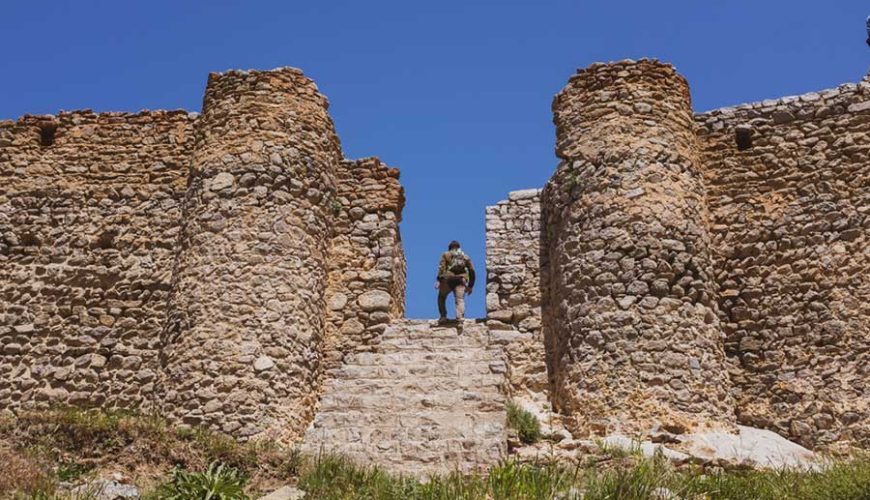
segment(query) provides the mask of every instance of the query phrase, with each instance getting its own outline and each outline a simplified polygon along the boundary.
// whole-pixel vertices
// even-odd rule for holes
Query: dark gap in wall
[[[46,147],[53,145],[55,137],[55,133],[58,125],[51,123],[47,123],[40,125],[40,142],[41,146]]]
[[[114,247],[114,240],[118,232],[110,230],[102,233],[98,238],[96,244],[96,248],[105,249],[110,249]]]
[[[735,131],[735,138],[738,150],[743,151],[751,148],[753,144],[752,129],[738,127]]]
[[[40,240],[38,235],[29,232],[21,235],[20,242],[20,246],[40,246]]]

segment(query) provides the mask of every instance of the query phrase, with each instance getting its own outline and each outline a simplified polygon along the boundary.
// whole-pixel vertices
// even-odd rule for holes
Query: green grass
[[[249,500],[244,490],[247,480],[246,476],[236,469],[215,462],[210,465],[207,470],[199,472],[189,472],[177,467],[173,471],[170,479],[158,487],[156,491],[146,497],[163,500],[191,500],[195,499],[218,500]]]
[[[74,481],[88,472],[93,469],[93,465],[80,463],[71,460],[69,461],[65,461],[58,464],[56,473],[57,477],[60,481]]]
[[[541,428],[540,423],[535,415],[512,402],[508,402],[506,406],[508,422],[508,426],[516,431],[522,443],[527,444],[531,444],[537,442],[541,437]]]
[[[0,419],[0,498],[31,499],[62,499],[58,486],[63,479],[80,480],[99,471],[103,465],[132,469],[143,464],[157,472],[158,489],[145,493],[145,499],[204,498],[210,493],[215,500],[257,498],[257,479],[272,486],[297,480],[311,499],[511,500],[542,499],[626,500],[661,499],[668,492],[685,500],[870,500],[870,454],[832,463],[821,472],[732,470],[726,471],[690,466],[677,468],[661,456],[646,460],[634,450],[603,446],[604,457],[572,464],[549,462],[526,464],[508,461],[493,468],[487,475],[467,476],[455,473],[432,477],[427,481],[393,475],[375,467],[361,467],[341,457],[328,455],[305,460],[298,452],[268,442],[240,443],[225,435],[198,428],[174,428],[161,418],[125,413],[104,413],[70,409],[21,414],[13,419]],[[541,433],[533,415],[515,411],[512,425]]]
[[[596,444],[600,452],[610,458],[620,459],[624,458],[642,456],[641,441],[632,441],[630,446],[627,447],[614,444],[609,444],[602,440],[596,440]]]
[[[232,469],[251,481],[246,483],[252,490],[263,484],[268,484],[298,475],[301,458],[297,450],[280,446],[271,441],[239,442],[229,436],[203,428],[175,427],[162,417],[126,412],[57,408],[46,411],[32,412],[23,411],[15,416],[7,415],[0,416],[0,463],[12,463],[14,467],[0,467],[0,499],[12,496],[51,498],[56,494],[58,483],[65,481],[81,481],[104,466],[121,467],[132,471],[141,468],[154,475],[164,471],[169,475],[175,466],[184,471],[201,471],[207,478],[211,464],[221,464],[224,476]]]
[[[471,499],[513,500],[562,499],[607,500],[642,500],[667,498],[668,493],[682,499],[702,500],[870,500],[870,457],[858,457],[852,460],[833,464],[822,472],[780,471],[724,471],[712,472],[698,467],[676,468],[662,456],[646,459],[634,456],[612,464],[606,469],[553,463],[524,464],[508,461],[492,469],[487,476],[463,476],[457,473],[429,478],[428,482],[389,474],[376,467],[360,467],[341,457],[327,455],[318,458],[305,467],[298,484],[312,498],[334,500],[371,499],[378,500],[401,499],[426,500]]]

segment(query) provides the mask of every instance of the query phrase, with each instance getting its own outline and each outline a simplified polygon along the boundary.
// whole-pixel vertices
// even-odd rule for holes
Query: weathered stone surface
[[[337,293],[330,299],[328,305],[330,310],[335,311],[339,311],[343,309],[346,305],[348,303],[348,299],[346,295],[342,293]]]
[[[227,172],[220,172],[213,178],[210,185],[210,189],[213,191],[218,191],[234,186],[234,176]]]
[[[358,303],[362,310],[367,312],[378,311],[389,311],[392,296],[387,292],[379,290],[373,290],[364,293],[358,298]]]
[[[811,451],[772,432],[738,425],[734,432],[706,430],[679,436],[671,436],[663,443],[637,439],[617,434],[594,440],[576,439],[568,436],[553,445],[548,443],[522,447],[516,451],[517,458],[523,461],[539,459],[554,456],[560,460],[575,463],[589,456],[606,456],[618,450],[650,457],[660,454],[676,464],[692,463],[719,467],[769,469],[775,470],[794,469],[801,471],[818,470],[824,467],[824,459]]]
[[[296,69],[286,68],[272,71],[231,71],[210,76],[197,129],[198,137],[184,209],[189,221],[182,227],[169,310],[163,331],[165,368],[161,382],[161,412],[183,421],[221,427],[235,424],[246,438],[260,431],[283,437],[300,433],[313,412],[320,359],[323,353],[322,332],[332,220],[331,201],[335,199],[335,172],[343,158],[325,102],[313,82]],[[234,376],[220,378],[218,390],[233,399],[232,414],[202,415],[194,394],[197,389],[214,381],[214,363],[219,362],[221,371]],[[256,185],[266,190],[233,189],[236,174],[257,174]],[[268,356],[233,355],[232,344],[240,342],[260,347]],[[285,160],[287,166],[271,167],[275,155]],[[298,126],[287,126],[286,121],[297,122]],[[271,370],[277,363],[285,369]],[[219,227],[208,224],[220,220]]]
[[[258,372],[264,371],[272,368],[276,365],[273,360],[267,356],[261,356],[255,360],[254,365],[254,369]]]
[[[851,443],[870,448],[870,314],[870,255],[867,251],[870,225],[870,199],[867,192],[870,156],[870,86],[850,84],[804,96],[754,103],[696,115],[701,143],[711,229],[711,247],[719,285],[718,314],[726,351],[735,362],[731,374],[741,424],[772,430],[807,447],[835,450]],[[752,120],[754,126],[753,147],[738,152],[733,132],[738,124]],[[782,112],[795,116],[791,121],[776,118]]]
[[[185,111],[160,111],[133,113],[100,113],[78,111],[49,116],[25,116],[17,121],[0,121],[0,138],[9,139],[0,149],[0,347],[0,409],[39,408],[72,403],[83,406],[134,408],[150,404],[155,384],[138,379],[141,373],[158,373],[160,333],[166,309],[178,230],[182,221],[182,204],[193,150],[195,122]],[[53,145],[41,146],[41,128],[52,125],[56,131]],[[122,361],[137,360],[136,369],[129,369]]]
[[[557,133],[557,153],[563,160],[541,195],[544,256],[542,260],[543,318],[549,370],[553,383],[552,399],[558,410],[571,415],[574,434],[605,433],[642,434],[656,424],[685,427],[715,422],[727,425],[736,421],[726,358],[718,321],[715,276],[709,241],[703,171],[687,83],[671,66],[648,60],[596,66],[577,72],[553,102]],[[689,370],[687,356],[704,360],[699,370]]]
[[[739,425],[737,433],[713,431],[694,433],[683,438],[681,444],[692,457],[707,462],[781,470],[785,468],[814,469],[820,466],[819,459],[813,452],[770,431]]]
[[[652,61],[628,61],[581,70],[554,102],[558,132],[557,150],[564,160],[545,192],[545,218],[540,231],[530,233],[520,222],[531,211],[511,199],[487,208],[488,318],[523,323],[513,313],[514,305],[543,304],[543,333],[553,363],[569,353],[584,366],[562,394],[606,394],[611,387],[627,395],[635,386],[654,394],[642,404],[582,405],[587,431],[601,433],[612,423],[682,410],[693,419],[734,421],[769,429],[805,445],[834,451],[848,445],[870,446],[870,405],[866,384],[870,355],[870,301],[870,254],[866,253],[868,224],[867,163],[870,158],[869,80],[807,95],[766,101],[692,115],[684,82],[674,71]],[[736,133],[746,129],[752,137],[747,149],[737,148]],[[610,369],[630,379],[621,383],[605,375]],[[685,359],[670,355],[688,350],[698,349]],[[521,372],[535,363],[519,362]],[[661,397],[665,406],[647,404]],[[551,378],[560,369],[550,365]],[[630,407],[636,416],[623,414]]]
[[[389,167],[374,157],[353,161],[344,160],[337,171],[337,200],[332,206],[335,216],[333,223],[338,236],[333,238],[329,262],[328,289],[333,298],[326,315],[325,368],[335,368],[347,353],[371,350],[379,329],[388,321],[402,317],[404,313],[406,269],[399,228],[404,200],[404,195],[397,170]],[[360,301],[362,295],[371,290],[378,290],[377,296],[362,299],[371,309],[365,310]],[[389,294],[388,301],[382,294]]]
[[[440,327],[426,321],[399,321],[390,325],[383,334],[374,353],[360,353],[346,357],[344,364],[332,371],[319,411],[306,435],[303,450],[313,453],[335,451],[364,464],[378,464],[390,470],[419,477],[456,470],[474,472],[496,463],[505,456],[507,443],[505,397],[501,390],[505,386],[504,361],[501,349],[487,345],[487,328],[482,324],[467,320],[460,335],[454,327]]]
[[[537,199],[540,194],[540,189],[528,189],[524,190],[513,191],[509,193],[509,200],[513,201],[517,201],[527,199]]]
[[[259,500],[300,500],[305,498],[305,492],[292,486],[285,486],[280,488],[265,496],[259,498]]]
[[[608,449],[619,449],[632,452],[637,450],[644,456],[650,458],[659,453],[669,460],[679,463],[683,463],[689,461],[690,455],[669,448],[660,444],[647,441],[639,441],[623,435],[610,435],[601,439],[601,444]]]
[[[487,294],[486,298],[487,318],[509,325],[509,333],[517,329],[530,335],[516,336],[516,341],[503,343],[510,367],[510,381],[515,397],[522,396],[543,404],[548,400],[548,385],[543,338],[540,321],[541,291],[540,235],[541,227],[540,188],[510,192],[508,199],[486,208],[487,268]]]
[[[79,495],[98,500],[117,500],[136,499],[140,498],[140,491],[135,485],[122,483],[111,479],[99,478],[74,488],[70,491],[74,495]]]
[[[403,313],[405,266],[398,226],[404,199],[398,171],[373,158],[344,160],[323,95],[298,69],[280,68],[270,71],[231,71],[209,77],[202,115],[180,111],[128,113],[63,112],[56,116],[26,116],[17,121],[0,121],[0,365],[0,408],[43,408],[59,404],[156,410],[186,424],[203,424],[244,438],[266,431],[272,436],[294,438],[311,419],[323,374],[323,367],[373,340],[379,327]],[[365,311],[356,304],[359,295],[375,288],[389,295],[389,308]],[[55,132],[53,143],[43,144],[43,131],[49,128]],[[222,395],[201,398],[208,391]]]
[[[486,211],[487,259],[486,301],[492,341],[503,347],[507,362],[486,362],[490,375],[507,376],[511,392],[537,404],[552,401],[573,419],[575,432],[648,432],[657,425],[684,437],[699,423],[746,424],[769,429],[813,448],[870,447],[870,339],[867,166],[870,158],[870,80],[814,93],[692,114],[686,83],[670,66],[645,60],[595,65],[574,75],[554,102],[559,168],[544,190],[519,190]],[[207,425],[240,436],[298,437],[315,410],[323,386],[348,357],[371,355],[404,311],[406,272],[399,228],[404,199],[398,171],[373,158],[344,160],[323,96],[298,69],[281,68],[270,71],[234,71],[210,76],[202,115],[180,111],[105,113],[80,111],[0,121],[0,404],[10,410],[63,405],[155,409],[181,422]]]

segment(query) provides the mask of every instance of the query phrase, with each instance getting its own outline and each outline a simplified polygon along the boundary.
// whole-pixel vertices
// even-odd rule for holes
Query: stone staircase
[[[482,471],[505,456],[507,448],[506,413],[505,409],[506,365],[501,348],[489,347],[487,327],[482,323],[465,320],[460,333],[455,325],[438,326],[432,321],[403,320],[392,324],[385,330],[375,352],[352,354],[341,367],[330,372],[318,412],[306,435],[303,450],[309,453],[330,452],[339,453],[361,464],[377,464],[393,472],[419,477],[458,470],[465,472]]]

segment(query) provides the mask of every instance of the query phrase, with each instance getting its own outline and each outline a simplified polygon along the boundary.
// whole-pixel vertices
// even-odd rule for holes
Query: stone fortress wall
[[[507,358],[512,397],[534,403],[547,403],[550,384],[545,360],[542,321],[541,273],[544,268],[541,261],[541,209],[539,188],[511,192],[508,199],[486,208],[486,269],[487,273],[486,296],[487,324],[492,332],[492,338],[504,347]]]
[[[404,197],[397,170],[384,167],[377,159],[345,160],[327,110],[328,104],[311,80],[294,68],[267,71],[235,71],[210,75],[201,116],[183,111],[128,113],[72,112],[0,122],[0,341],[0,407],[8,409],[66,405],[156,409],[184,423],[208,425],[240,437],[259,436],[295,437],[301,434],[313,415],[325,363],[370,340],[384,322],[403,316],[405,265],[398,229]]]
[[[358,160],[344,160],[337,173],[338,191],[332,207],[336,215],[334,222],[338,234],[332,241],[329,266],[329,281],[327,289],[327,367],[337,367],[347,354],[370,351],[377,343],[380,335],[392,320],[404,317],[404,307],[406,268],[399,227],[402,209],[405,201],[398,170],[387,166],[375,157]]]
[[[193,146],[195,118],[186,112],[98,113],[79,111],[51,117],[25,117],[16,122],[0,121],[0,342],[0,407],[39,406],[60,402],[86,406],[131,407],[148,402],[159,377],[160,334],[167,305],[173,262],[182,216],[182,205]],[[42,145],[42,131],[55,133],[52,145]]]
[[[693,114],[686,81],[670,65],[645,60],[594,65],[575,74],[553,102],[560,164],[544,189],[517,191],[486,211],[488,342],[504,346],[511,396],[552,406],[569,417],[570,429],[577,435],[660,430],[676,434],[703,425],[766,427],[808,446],[870,445],[870,323],[870,255],[867,244],[870,174],[870,80],[824,92]],[[64,405],[154,409],[183,423],[208,425],[239,437],[300,438],[320,402],[323,380],[351,356],[372,356],[388,326],[403,317],[406,276],[399,225],[405,200],[398,173],[375,158],[345,160],[328,111],[328,101],[298,69],[281,68],[270,71],[233,71],[209,76],[201,115],[178,110],[129,113],[72,112],[0,122],[0,409]]]
[[[870,257],[867,230],[870,225],[870,80],[836,89],[692,115],[686,81],[668,65],[649,60],[594,65],[577,73],[553,101],[560,165],[540,196],[541,231],[528,231],[532,211],[519,207],[524,190],[487,209],[488,313],[492,321],[516,323],[513,310],[540,314],[547,353],[525,360],[524,372],[548,366],[554,408],[571,415],[575,434],[650,430],[650,425],[673,433],[697,425],[731,426],[735,423],[767,428],[810,447],[870,446],[870,389],[866,383],[870,361]],[[540,271],[528,271],[526,262],[539,261]]]
[[[844,440],[870,445],[870,188],[870,80],[825,91],[698,114],[699,137],[702,141],[714,263],[717,274],[720,318],[726,350],[736,363],[731,379],[737,388],[738,417],[749,425],[769,428],[806,445],[828,445]],[[752,146],[742,150],[736,147],[734,136],[739,127],[751,134]]]

